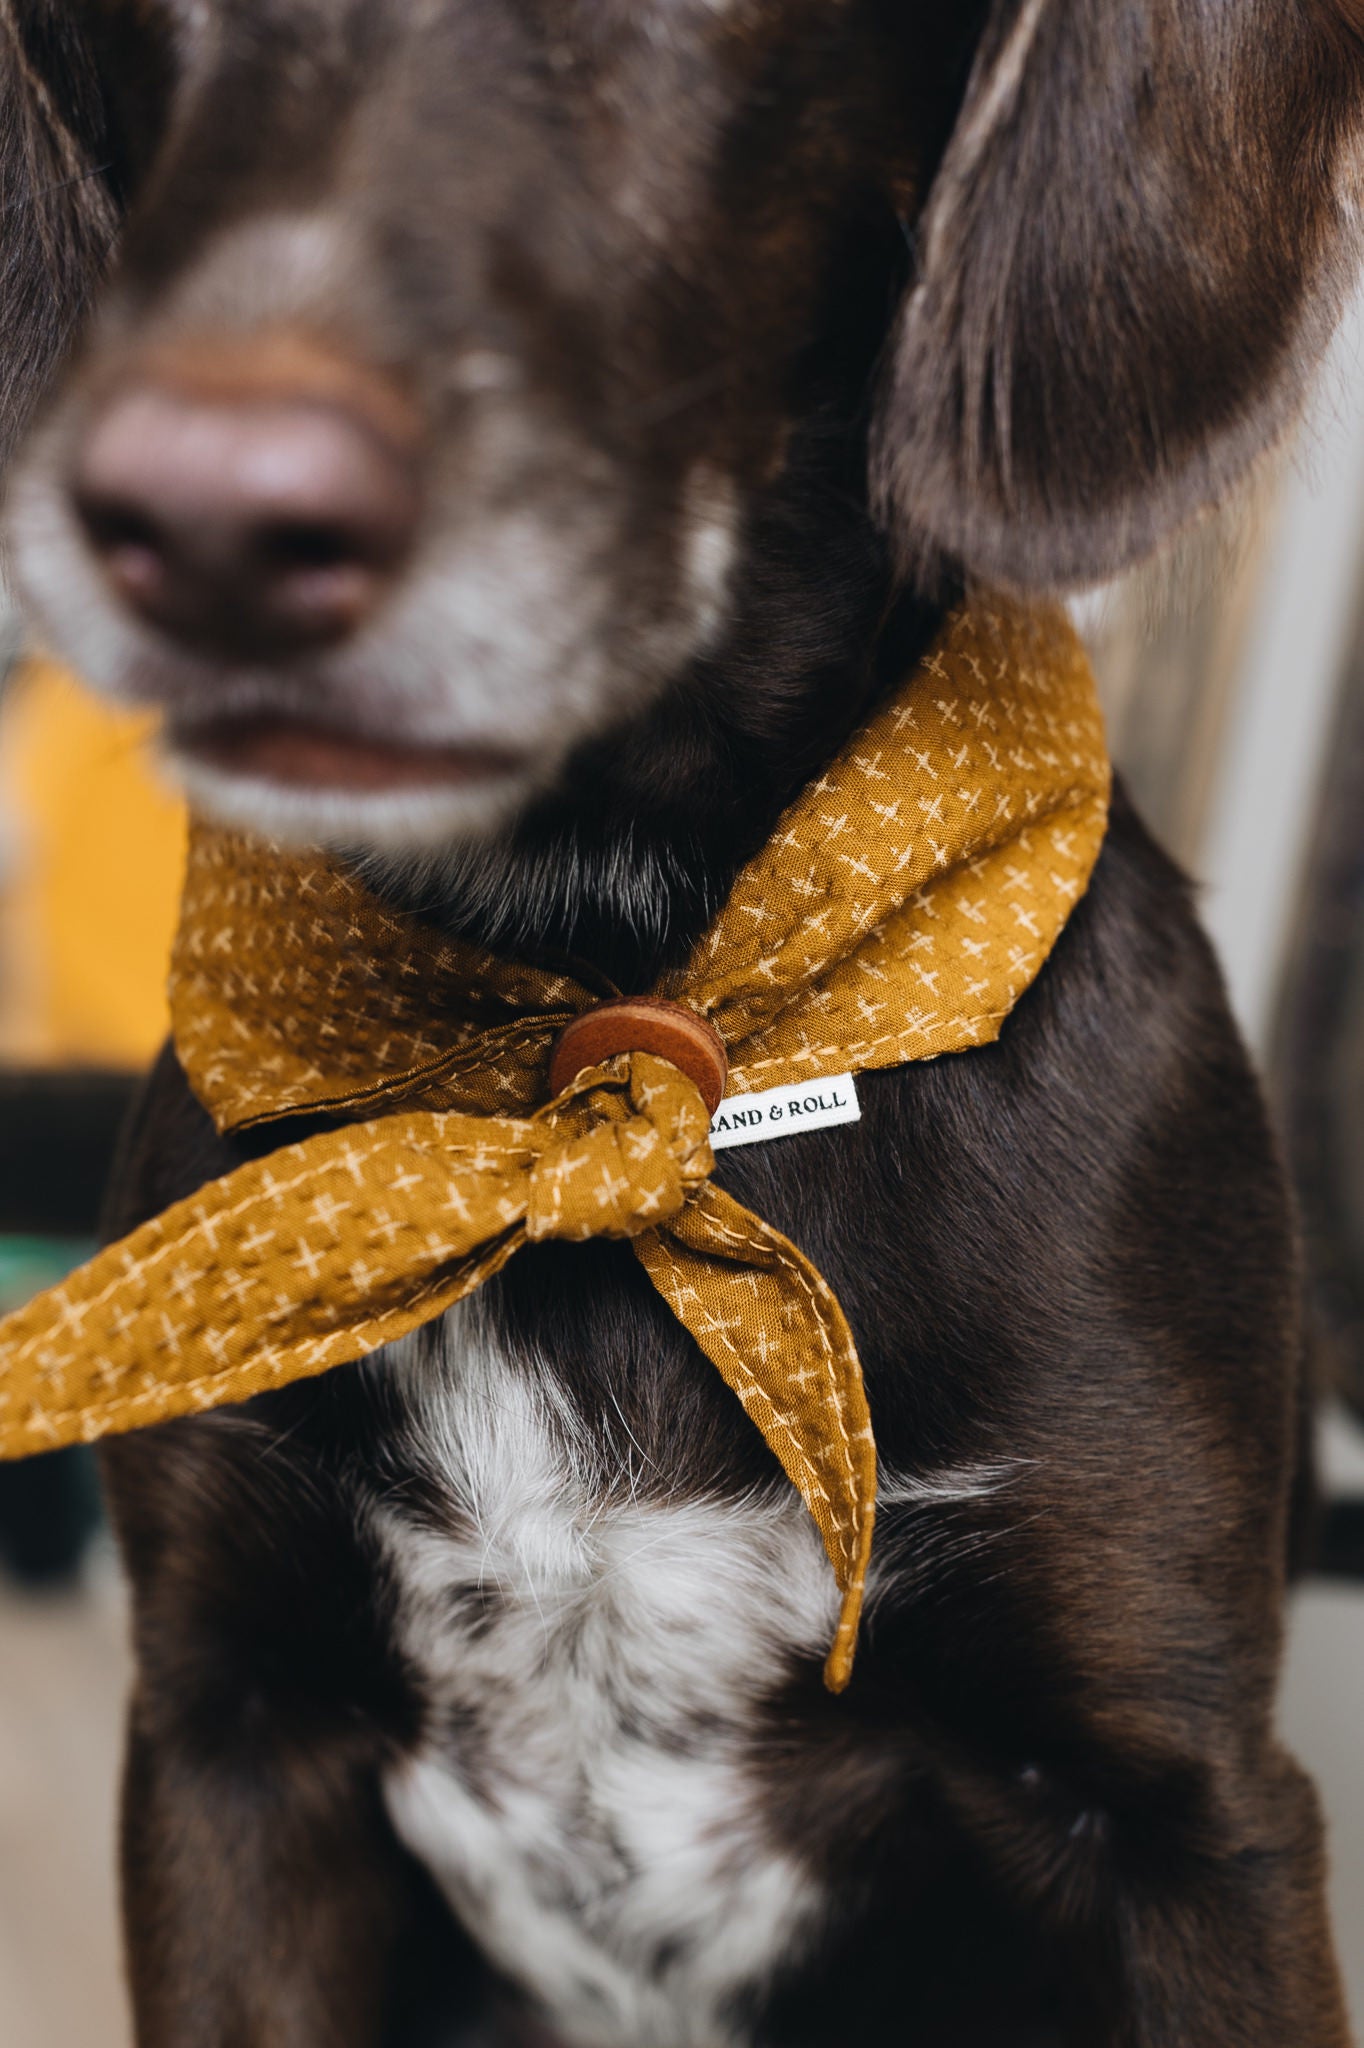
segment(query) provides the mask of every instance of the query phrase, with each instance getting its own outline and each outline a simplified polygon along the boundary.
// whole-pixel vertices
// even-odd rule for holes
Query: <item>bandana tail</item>
[[[653,1282],[729,1386],[799,1492],[819,1531],[844,1600],[825,1668],[825,1683],[834,1693],[845,1689],[851,1674],[875,1518],[876,1452],[857,1348],[843,1311],[825,1280],[794,1244],[711,1182],[666,1226],[633,1239],[634,1249]]]

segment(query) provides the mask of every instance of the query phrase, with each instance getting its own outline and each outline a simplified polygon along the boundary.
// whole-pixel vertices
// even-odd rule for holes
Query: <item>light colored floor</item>
[[[1347,1979],[1356,2034],[1364,2042],[1364,1591],[1316,1587],[1296,1597],[1283,1698],[1283,1723],[1291,1745],[1318,1780],[1331,1829],[1332,1884],[1338,1946]],[[1322,1479],[1330,1491],[1364,1493],[1364,1433],[1334,1417],[1321,1434]]]
[[[122,1704],[128,1679],[122,1601],[111,1563],[97,1560],[83,1595],[34,1602],[0,1590],[0,2041],[4,2048],[129,2048],[128,2024],[119,1975],[113,1897],[114,1801]],[[1364,2023],[1364,1592],[1314,1589],[1296,1601],[1283,1716],[1291,1743],[1317,1777],[1330,1815],[1337,1933],[1358,2025]],[[1327,1463],[1337,1482],[1364,1487],[1364,1445],[1336,1427],[1328,1434]]]
[[[6,2048],[127,2048],[130,2036],[120,1976],[114,1902],[115,1804],[122,1710],[127,1680],[123,1602],[111,1559],[97,1560],[85,1594],[29,1600],[0,1590],[0,2040]]]

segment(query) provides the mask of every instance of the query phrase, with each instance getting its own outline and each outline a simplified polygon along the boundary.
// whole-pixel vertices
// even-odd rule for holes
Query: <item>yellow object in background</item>
[[[26,1066],[78,1065],[134,1071],[147,1065],[168,1030],[166,979],[184,868],[187,830],[184,810],[154,776],[147,747],[156,718],[112,710],[52,663],[36,659],[24,663],[0,702],[0,1060]]]

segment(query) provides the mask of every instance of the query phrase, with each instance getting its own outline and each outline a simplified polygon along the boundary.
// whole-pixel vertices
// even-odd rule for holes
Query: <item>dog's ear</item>
[[[116,229],[118,209],[107,151],[106,115],[97,66],[80,19],[83,9],[67,0],[0,0],[0,472],[53,370],[66,351],[110,249]]]
[[[1291,419],[1332,329],[1352,267],[1353,159],[1364,118],[1364,0],[994,0],[961,110],[921,216],[915,275],[893,340],[874,438],[873,475],[878,502],[909,568],[943,566],[1018,589],[1074,586],[1116,572],[1218,497]]]

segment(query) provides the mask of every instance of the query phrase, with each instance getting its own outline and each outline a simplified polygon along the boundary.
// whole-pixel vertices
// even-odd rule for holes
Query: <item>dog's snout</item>
[[[259,375],[164,378],[148,372],[116,389],[93,416],[76,460],[71,489],[80,523],[119,599],[143,619],[179,640],[210,651],[268,658],[332,644],[353,632],[367,619],[412,548],[419,507],[413,454],[363,402],[331,380],[293,378],[274,387]]]

